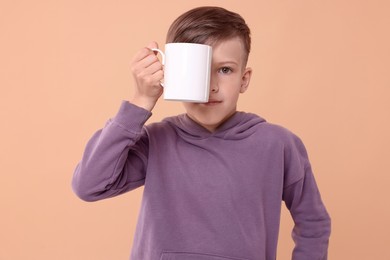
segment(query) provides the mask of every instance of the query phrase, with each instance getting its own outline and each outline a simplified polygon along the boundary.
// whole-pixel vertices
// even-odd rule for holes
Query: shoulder
[[[254,131],[256,138],[259,138],[267,143],[274,145],[280,146],[286,154],[293,153],[298,153],[304,155],[302,156],[307,156],[306,148],[301,138],[295,133],[288,128],[279,124],[268,122],[264,120],[261,124],[256,124],[256,130]]]
[[[283,157],[283,162],[285,169],[285,182],[286,186],[287,186],[303,178],[305,171],[310,165],[309,157],[305,146],[301,138],[296,134],[289,129],[283,126],[276,124],[271,123],[267,123],[262,126],[264,127],[263,134],[265,134],[272,144],[277,146],[280,150]]]
[[[279,124],[274,123],[263,120],[262,123],[257,125],[256,129],[256,133],[265,137],[271,140],[278,141],[288,144],[289,143],[293,143],[298,142],[298,143],[302,140],[295,133],[288,128]],[[251,114],[255,117],[259,117],[257,115],[253,114]]]
[[[298,173],[303,172],[306,167],[310,166],[309,158],[308,155],[307,150],[301,138],[296,134],[289,129],[283,126],[275,124],[270,124],[267,126],[269,129],[269,131],[273,133],[273,138],[278,139],[283,151],[284,158],[284,162],[287,168],[294,169],[294,172]],[[302,177],[300,173],[295,179]]]

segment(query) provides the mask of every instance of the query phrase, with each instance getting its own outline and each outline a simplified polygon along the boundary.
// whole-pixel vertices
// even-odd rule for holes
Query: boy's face
[[[248,87],[252,71],[250,68],[245,68],[245,50],[241,39],[237,37],[218,42],[213,46],[213,52],[210,79],[210,94],[208,103],[184,103],[187,114],[190,118],[211,132],[214,131],[231,116],[235,113],[238,99],[240,93],[244,93]]]

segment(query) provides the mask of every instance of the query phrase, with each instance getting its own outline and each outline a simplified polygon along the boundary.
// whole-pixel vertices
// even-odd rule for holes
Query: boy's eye
[[[223,67],[221,68],[220,68],[218,72],[223,74],[227,74],[233,71],[232,70],[232,69],[228,67]]]

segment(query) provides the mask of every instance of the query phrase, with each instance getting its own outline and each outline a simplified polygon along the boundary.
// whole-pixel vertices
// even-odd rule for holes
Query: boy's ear
[[[245,69],[243,74],[241,84],[240,93],[244,93],[247,89],[249,86],[250,81],[252,73],[252,69],[248,67],[248,68]]]

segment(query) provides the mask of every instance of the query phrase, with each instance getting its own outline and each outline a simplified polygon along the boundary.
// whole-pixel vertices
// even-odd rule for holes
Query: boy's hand
[[[157,42],[151,42],[148,46],[140,50],[134,57],[131,62],[131,70],[134,81],[134,95],[132,101],[133,104],[151,111],[155,105],[158,99],[162,95],[163,89],[160,84],[160,82],[163,78],[163,65],[159,60],[156,55],[151,49],[154,48],[158,48]]]

